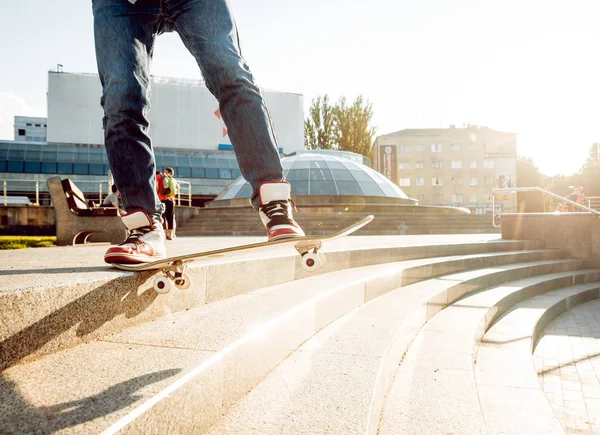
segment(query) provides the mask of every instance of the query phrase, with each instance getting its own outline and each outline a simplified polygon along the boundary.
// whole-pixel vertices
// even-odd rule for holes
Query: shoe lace
[[[127,238],[123,244],[132,243],[136,244],[136,242],[139,242],[139,238],[143,236],[145,234],[152,230],[153,229],[149,226],[143,226],[145,227],[140,227],[132,230],[131,229]]]
[[[289,218],[288,213],[288,204],[291,203],[296,212],[296,207],[294,201],[290,199],[288,200],[276,200],[260,206],[260,208],[266,215],[269,219],[273,219],[277,216],[284,218]]]

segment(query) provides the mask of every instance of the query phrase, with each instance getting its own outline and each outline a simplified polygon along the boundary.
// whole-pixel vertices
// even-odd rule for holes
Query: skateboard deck
[[[302,257],[302,267],[308,271],[313,271],[322,267],[326,261],[323,254],[319,252],[324,242],[344,237],[353,233],[371,222],[374,217],[369,215],[334,233],[322,236],[307,236],[235,246],[226,248],[165,258],[153,262],[137,264],[111,264],[116,268],[129,271],[161,270],[162,274],[154,280],[154,289],[159,293],[167,293],[171,288],[173,283],[178,289],[185,290],[191,285],[190,278],[185,273],[185,269],[188,263],[202,259],[208,259],[212,257],[229,257],[250,251],[268,250],[274,247],[289,245],[293,246]]]

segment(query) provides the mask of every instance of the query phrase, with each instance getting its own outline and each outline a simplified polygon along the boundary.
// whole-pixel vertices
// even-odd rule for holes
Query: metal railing
[[[592,209],[588,206],[583,205],[564,197],[539,187],[520,187],[518,188],[498,188],[492,189],[492,201],[493,219],[492,223],[493,227],[497,229],[501,227],[501,225],[496,224],[496,219],[497,215],[495,206],[496,198],[496,192],[508,192],[512,193],[523,192],[539,192],[543,195],[547,195],[554,198],[567,203],[585,211],[592,213],[600,217],[600,211]],[[544,213],[545,211],[546,204],[544,200]]]
[[[45,181],[38,181],[22,179],[3,179],[2,182],[2,205],[8,206],[9,191],[14,195],[19,192],[35,192],[35,202],[31,203],[32,206],[40,206],[40,198],[45,197],[49,195]],[[80,186],[83,193],[90,199],[101,204],[106,193],[110,192],[110,186],[108,181],[97,181],[77,180],[76,184]],[[177,196],[177,205],[181,206],[183,202],[188,207],[192,207],[192,190],[190,181],[177,180],[180,186]],[[98,186],[93,186],[85,188],[91,184]]]
[[[187,181],[177,180],[180,187],[177,193],[177,206],[181,206],[182,199],[182,195],[184,196],[183,200],[187,202],[187,207],[192,207],[192,198],[191,183]],[[187,193],[181,191],[185,189]]]
[[[49,202],[49,193],[45,181],[38,181],[22,179],[2,179],[2,205],[8,206],[9,190],[13,196],[19,192],[35,192],[35,202],[31,203],[32,206],[41,206],[40,199],[48,197]],[[89,193],[94,191],[98,194],[97,198],[99,203],[102,203],[104,192],[109,192],[108,181],[101,181],[103,182],[94,181],[78,180],[76,185],[87,185],[91,184],[96,185],[87,189],[85,188],[80,189],[90,198],[96,201],[96,195]]]
[[[586,197],[588,207],[591,208],[596,209],[596,210],[600,209],[600,197],[596,196],[594,197]]]

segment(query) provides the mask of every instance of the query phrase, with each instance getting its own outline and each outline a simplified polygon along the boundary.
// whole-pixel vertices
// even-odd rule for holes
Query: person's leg
[[[160,5],[158,0],[146,0],[143,4],[133,5],[123,0],[93,0],[95,46],[98,69],[103,91],[101,101],[104,112],[103,124],[105,132],[105,145],[112,173],[119,188],[127,214],[123,218],[124,223],[130,231],[130,236],[122,245],[108,250],[105,256],[106,262],[145,262],[164,255],[164,234],[160,228],[161,219],[160,214],[161,207],[155,192],[155,161],[150,139],[147,134],[148,128],[147,112],[149,108],[150,86],[149,69],[154,41],[159,28]]]
[[[172,238],[172,234],[174,223],[174,202],[170,200],[166,200],[165,203],[166,208],[165,210],[165,214],[167,230],[167,239],[171,239]]]
[[[104,110],[103,121],[106,151],[115,182],[119,187],[126,211],[143,210],[150,214],[159,212],[159,203],[155,193],[155,161],[150,138],[147,133],[149,124],[146,115],[150,106],[150,83],[149,70],[152,54],[152,50],[158,28],[159,6],[151,7],[154,1],[133,5],[127,1],[115,0],[93,0],[95,46],[98,70],[103,90],[101,104]]]
[[[177,1],[165,5],[167,15],[188,49],[195,58],[201,70],[208,88],[219,101],[220,110],[228,130],[243,177],[250,183],[253,189],[251,200],[253,206],[260,214],[270,239],[305,235],[293,219],[290,201],[290,184],[284,181],[277,143],[270,116],[260,91],[240,50],[237,30],[228,0],[190,0],[185,2]],[[273,207],[267,210],[264,206],[272,202]]]

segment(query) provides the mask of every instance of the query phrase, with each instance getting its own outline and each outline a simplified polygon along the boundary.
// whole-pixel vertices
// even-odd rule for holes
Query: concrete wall
[[[516,240],[542,240],[546,243],[546,247],[552,249],[566,249],[570,255],[576,258],[592,258],[600,260],[600,222],[597,216],[590,213],[564,213],[550,214],[538,213],[520,214],[502,214],[502,238]]]

